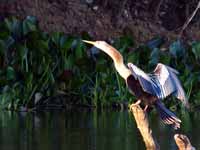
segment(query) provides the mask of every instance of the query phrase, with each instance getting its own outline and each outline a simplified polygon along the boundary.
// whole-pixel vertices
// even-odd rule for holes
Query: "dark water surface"
[[[132,114],[126,111],[121,112],[111,111],[103,111],[101,112],[85,110],[73,110],[69,111],[64,111],[33,113],[14,113],[3,111],[0,114],[0,150],[144,150],[145,148],[143,142],[135,124]],[[152,114],[150,120],[153,133],[156,137],[160,145],[162,150],[177,150],[173,137],[175,132],[170,128],[163,125],[159,120],[156,115]],[[196,148],[200,147],[200,119],[199,114],[183,114],[181,118],[184,123],[180,132],[188,135],[193,144]]]

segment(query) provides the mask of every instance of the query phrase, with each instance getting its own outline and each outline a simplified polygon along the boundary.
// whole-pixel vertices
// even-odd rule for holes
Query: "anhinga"
[[[188,108],[189,106],[185,93],[178,78],[177,77],[178,72],[174,69],[166,65],[159,63],[157,65],[155,69],[152,74],[147,74],[140,69],[132,63],[128,63],[128,67],[124,64],[122,55],[113,47],[103,41],[94,41],[96,42],[83,40],[85,42],[93,45],[103,51],[107,54],[113,59],[115,68],[122,78],[124,78],[129,89],[131,93],[135,95],[138,99],[136,103],[134,104],[140,104],[140,102],[144,103],[145,107],[145,111],[148,106],[150,106],[154,105],[156,109],[157,109],[162,120],[165,124],[173,125],[174,128],[179,128],[180,126],[181,120],[173,113],[164,106],[161,101],[163,99],[170,95],[174,95],[177,98],[182,101],[184,105]]]

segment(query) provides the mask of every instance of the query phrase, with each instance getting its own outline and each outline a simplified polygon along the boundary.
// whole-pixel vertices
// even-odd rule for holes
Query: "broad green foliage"
[[[58,91],[64,91],[69,98],[70,104],[82,104],[98,106],[107,106],[116,103],[132,102],[135,98],[129,93],[123,80],[117,73],[110,58],[96,48],[83,43],[81,39],[90,39],[89,35],[85,33],[80,37],[76,37],[57,32],[49,34],[41,31],[38,27],[36,18],[29,16],[22,21],[15,18],[6,19],[0,23],[0,108],[18,109],[20,106],[29,107],[34,107],[34,102],[36,93],[41,93],[44,99],[58,94]],[[152,71],[158,62],[166,64],[177,69],[180,73],[180,78],[182,82],[190,101],[194,106],[200,104],[200,94],[199,90],[200,74],[200,42],[195,42],[190,45],[185,46],[180,40],[175,41],[169,46],[169,50],[162,51],[160,48],[165,41],[161,38],[155,38],[144,45],[135,48],[132,37],[128,36],[124,36],[114,40],[111,44],[123,54],[125,63],[132,62],[147,72]],[[168,101],[169,105],[174,109],[179,105],[174,101]]]

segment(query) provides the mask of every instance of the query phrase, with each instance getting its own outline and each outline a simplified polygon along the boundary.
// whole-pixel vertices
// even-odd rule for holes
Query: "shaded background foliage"
[[[22,106],[25,108],[32,108],[47,100],[49,103],[53,103],[51,97],[58,97],[61,95],[64,99],[63,105],[74,104],[99,107],[106,106],[126,104],[134,100],[134,96],[130,95],[122,78],[116,72],[113,66],[112,61],[109,57],[102,53],[97,49],[84,44],[81,39],[92,39],[86,32],[79,37],[56,32],[49,34],[40,30],[38,26],[38,22],[35,17],[29,16],[23,20],[19,20],[13,17],[5,19],[0,25],[0,108],[17,109]],[[152,71],[158,62],[166,64],[177,69],[180,73],[180,77],[190,103],[195,107],[200,105],[200,94],[199,90],[200,74],[200,42],[194,41],[191,43],[183,43],[180,39],[171,43],[168,48],[161,47],[165,43],[165,39],[161,37],[156,37],[148,42],[139,46],[135,47],[133,37],[129,35],[125,35],[121,37],[108,41],[122,53],[126,62],[131,62],[148,72]],[[172,109],[176,109],[183,106],[174,101],[166,101],[167,105]]]

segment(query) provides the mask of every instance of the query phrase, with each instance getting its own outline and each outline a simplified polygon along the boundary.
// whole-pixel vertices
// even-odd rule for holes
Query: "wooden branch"
[[[188,138],[186,138],[188,137],[182,134],[175,134],[174,137],[176,143],[179,149],[180,150],[195,150],[195,149],[191,144]]]
[[[133,104],[131,106],[130,104],[130,109],[134,117],[138,128],[142,136],[147,150],[159,150],[160,148],[158,144],[155,139],[154,139],[152,135],[152,131],[149,125],[148,119],[147,115],[139,105]],[[186,135],[180,134],[175,134],[174,137],[176,143],[179,149],[177,150],[196,150],[191,144],[189,140]]]
[[[192,20],[196,14],[198,10],[200,7],[200,1],[199,1],[197,6],[195,10],[194,10],[192,14],[187,20],[183,26],[181,32],[179,33],[179,37],[181,37],[183,33],[183,32]]]
[[[139,130],[143,138],[145,145],[148,150],[156,150],[160,149],[159,146],[156,141],[153,137],[152,135],[152,131],[149,125],[148,119],[147,115],[139,105],[135,105],[133,103],[130,107],[131,110],[133,115],[134,116],[136,121],[137,127]]]

